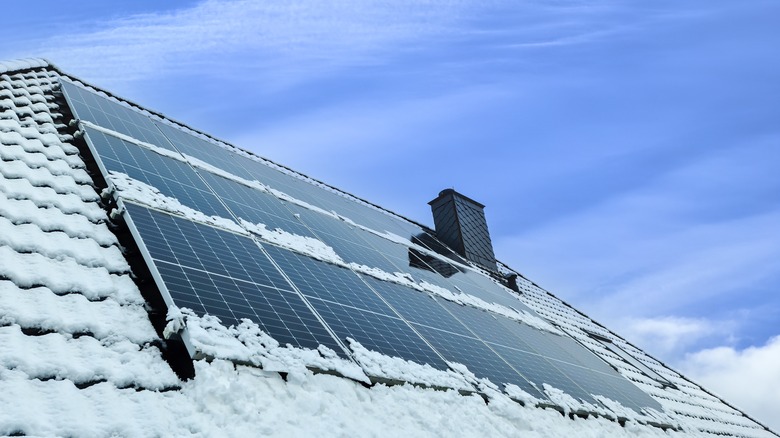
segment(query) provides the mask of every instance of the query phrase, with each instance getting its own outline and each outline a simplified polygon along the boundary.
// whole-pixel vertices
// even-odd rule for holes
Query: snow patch
[[[40,229],[36,224],[24,224],[16,225],[0,215],[0,245],[6,245],[19,252],[35,252],[54,259],[70,258],[82,265],[90,267],[104,267],[112,272],[129,272],[130,268],[121,252],[117,246],[102,247],[92,239],[73,239],[65,233],[60,231],[46,232]]]
[[[162,194],[158,189],[143,182],[134,179],[123,173],[111,171],[108,176],[108,178],[117,191],[117,195],[132,201],[154,208],[199,222],[211,225],[232,231],[244,235],[249,234],[235,222],[229,219],[216,216],[208,216],[201,212],[193,209],[180,203],[177,199]]]
[[[243,219],[239,219],[240,224],[248,231],[256,235],[262,239],[280,246],[309,256],[316,259],[338,265],[345,266],[346,264],[341,257],[337,255],[334,249],[321,241],[311,237],[299,235],[287,232],[279,228],[270,231],[263,223],[252,223]]]
[[[24,58],[19,60],[4,61],[0,62],[0,74],[8,73],[19,70],[24,70],[49,67],[51,65],[45,59],[39,58]]]
[[[0,280],[0,325],[17,324],[22,327],[73,334],[78,333],[89,333],[96,338],[120,337],[139,344],[151,342],[158,338],[148,319],[147,313],[142,305],[121,305],[111,297],[100,301],[91,301],[79,294],[58,295],[44,287],[21,289],[10,281]]]
[[[79,293],[92,300],[112,297],[123,303],[144,303],[143,299],[129,275],[118,275],[112,274],[103,267],[91,268],[81,265],[70,259],[61,260],[51,259],[35,253],[25,254],[19,253],[6,246],[0,246],[0,276],[8,279],[20,287],[25,288],[44,286],[58,294]]]
[[[39,336],[26,336],[18,325],[0,327],[0,367],[18,370],[25,373],[31,378],[48,378],[67,379],[77,384],[99,380],[106,380],[120,387],[137,387],[157,390],[178,385],[178,379],[167,364],[156,347],[142,347],[129,341],[108,338],[101,341],[88,336],[75,338],[58,333],[52,333]]]
[[[474,389],[462,374],[449,370],[438,370],[427,364],[420,364],[400,358],[392,357],[367,349],[355,340],[348,338],[348,342],[354,358],[368,375],[428,386],[473,391]]]
[[[168,311],[168,323],[163,334],[168,338],[186,328],[186,337],[198,353],[210,357],[251,364],[266,370],[302,374],[308,373],[309,368],[336,372],[346,377],[366,383],[371,382],[358,366],[350,361],[341,358],[333,351],[323,346],[316,350],[303,349],[287,345],[283,346],[262,330],[256,323],[245,319],[237,326],[225,327],[218,318],[210,315],[198,316],[190,309],[172,306]]]

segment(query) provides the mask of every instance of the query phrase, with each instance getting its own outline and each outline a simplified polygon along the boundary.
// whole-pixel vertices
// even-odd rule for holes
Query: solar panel
[[[200,169],[199,174],[230,210],[236,218],[243,219],[254,224],[264,224],[269,231],[278,228],[290,233],[301,236],[314,237],[313,233],[295,217],[293,212],[286,207],[287,203],[276,197],[239,183]]]
[[[456,319],[440,305],[434,297],[426,293],[398,284],[380,280],[363,274],[363,279],[374,290],[400,315],[409,322],[427,326],[466,336],[473,336],[466,326]]]
[[[161,132],[179,152],[198,159],[222,170],[233,174],[242,178],[252,180],[252,174],[244,169],[237,158],[236,154],[223,147],[217,145],[190,133],[158,121],[154,124]]]
[[[163,194],[177,200],[187,206],[210,216],[230,217],[229,213],[215,195],[203,182],[189,165],[181,161],[161,155],[151,150],[91,128],[86,126],[84,130],[87,143],[94,150],[96,159],[105,172],[113,171],[122,173],[156,188]]]
[[[347,358],[346,341],[351,337],[370,350],[447,370],[447,361],[465,364],[478,377],[486,378],[499,385],[514,384],[539,399],[546,400],[542,385],[549,384],[578,399],[596,404],[595,395],[603,395],[636,410],[660,405],[573,339],[548,333],[488,311],[459,305],[399,284],[384,281],[265,242],[264,236],[250,237],[126,202],[128,220],[169,305],[174,304],[219,317],[227,327],[247,317],[280,342],[304,348],[329,347]],[[515,296],[483,274],[461,266],[467,262],[420,226],[390,215],[204,139],[195,134],[160,121],[64,80],[62,88],[77,117],[117,132],[202,161],[245,180],[256,180],[301,201],[294,203],[143,146],[85,125],[85,138],[102,172],[120,172],[158,189],[162,193],[203,214],[237,219],[321,241],[346,261],[393,273],[409,273],[413,279],[536,315]],[[333,212],[359,225],[306,207],[302,203]],[[386,232],[408,240],[404,245]]]
[[[538,387],[532,384],[514,369],[506,361],[479,339],[468,336],[464,336],[418,324],[412,324],[431,345],[449,361],[459,363],[464,365],[479,378],[486,378],[501,388],[507,384],[514,384],[533,396],[543,400],[547,398]]]
[[[154,121],[147,116],[124,105],[67,81],[61,80],[62,89],[76,118],[91,122],[95,124],[129,136],[144,142],[174,151],[173,147],[155,125]]]
[[[276,262],[302,294],[308,298],[314,307],[341,340],[351,337],[370,349],[422,364],[426,363],[439,369],[448,369],[447,365],[397,314],[392,308],[363,281],[359,275],[347,269],[316,260],[272,245],[266,245],[266,250],[272,259]]]
[[[246,237],[126,202],[127,212],[152,260],[173,303],[178,306],[191,308],[201,315],[206,313],[219,317],[226,326],[238,323],[241,318],[247,318],[255,322],[279,342],[305,348],[317,348],[321,343],[344,355],[343,350],[303,300],[293,289],[253,240]]]
[[[400,285],[364,276],[365,281],[391,305],[403,318],[412,323],[421,333],[425,339],[449,361],[463,363],[478,377],[487,378],[498,384],[513,383],[539,399],[547,399],[540,391],[479,339],[467,325],[457,319],[448,309],[459,305],[438,300],[425,293]],[[481,310],[470,309],[477,312]]]

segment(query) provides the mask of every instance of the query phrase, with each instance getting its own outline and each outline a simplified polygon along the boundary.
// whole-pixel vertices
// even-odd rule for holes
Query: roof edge
[[[23,58],[19,59],[6,61],[0,61],[0,74],[10,73],[17,71],[28,70],[38,68],[51,68],[58,71],[60,70],[45,58]]]

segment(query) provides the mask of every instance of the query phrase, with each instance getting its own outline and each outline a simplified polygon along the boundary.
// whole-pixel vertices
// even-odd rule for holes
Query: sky
[[[774,1],[674,0],[481,0],[188,1],[139,1],[129,2],[84,1],[65,10],[55,1],[37,1],[34,15],[26,3],[4,4],[5,21],[0,29],[0,60],[43,56],[67,72],[166,115],[427,225],[433,225],[428,203],[444,188],[453,188],[484,204],[497,258],[556,295],[779,431],[780,421],[773,414],[780,401],[780,189],[780,3]]]

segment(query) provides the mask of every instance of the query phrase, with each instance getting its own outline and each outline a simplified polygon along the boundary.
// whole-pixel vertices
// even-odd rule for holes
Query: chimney
[[[434,219],[436,237],[468,260],[494,273],[498,271],[495,257],[484,213],[485,206],[451,189],[445,189],[439,193],[438,197],[430,202]]]

